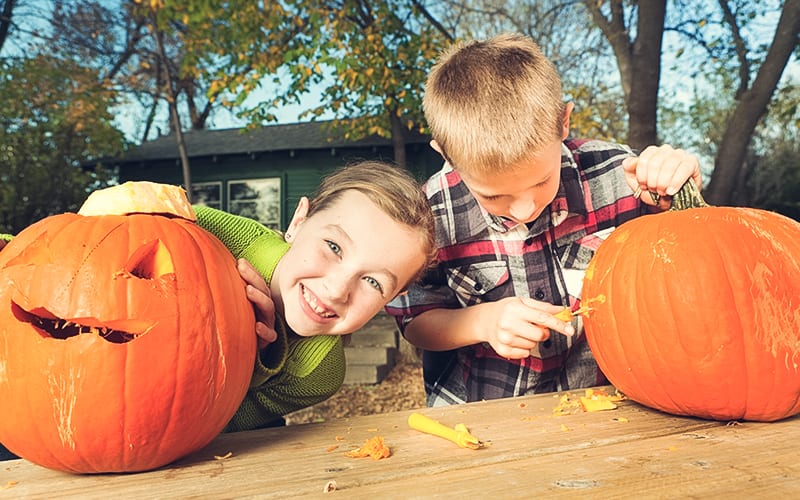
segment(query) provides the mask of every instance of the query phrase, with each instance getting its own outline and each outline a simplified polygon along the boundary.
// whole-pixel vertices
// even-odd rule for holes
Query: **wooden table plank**
[[[80,476],[50,471],[21,460],[0,463],[0,498],[107,498],[112,494],[131,498],[289,498],[321,495],[326,483],[335,481],[338,495],[353,498],[372,496],[427,497],[438,495],[456,497],[484,490],[502,498],[579,495],[605,498],[648,495],[663,497],[717,495],[729,492],[800,497],[800,477],[796,449],[800,434],[800,418],[769,424],[747,423],[729,427],[723,423],[665,415],[625,400],[617,410],[561,416],[552,415],[559,399],[548,394],[420,411],[449,426],[463,422],[476,437],[490,444],[480,451],[462,449],[445,440],[418,432],[407,427],[408,411],[242,433],[222,435],[205,449],[160,470],[137,474]],[[343,453],[375,435],[382,435],[392,450],[392,457],[380,461],[346,458]],[[220,460],[213,458],[231,452],[232,457]]]
[[[619,442],[583,449],[576,449],[494,463],[490,466],[451,470],[432,476],[420,476],[411,481],[394,481],[357,488],[357,496],[374,496],[386,491],[404,491],[404,498],[426,497],[433,493],[456,498],[475,493],[479,488],[488,491],[496,498],[575,498],[576,494],[583,498],[678,498],[701,497],[728,498],[800,498],[800,464],[797,459],[797,445],[793,439],[786,439],[784,428],[788,423],[774,424],[745,423],[740,427],[720,426],[662,436],[654,436],[631,442]],[[793,435],[797,439],[800,422],[795,421]]]

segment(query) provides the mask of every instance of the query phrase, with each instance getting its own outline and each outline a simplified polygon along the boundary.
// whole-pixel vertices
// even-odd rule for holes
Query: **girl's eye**
[[[330,240],[325,240],[326,244],[327,244],[331,251],[337,255],[341,255],[341,249],[338,244]]]
[[[375,279],[371,277],[368,276],[363,279],[371,286],[380,292],[383,293],[383,288],[379,282]]]

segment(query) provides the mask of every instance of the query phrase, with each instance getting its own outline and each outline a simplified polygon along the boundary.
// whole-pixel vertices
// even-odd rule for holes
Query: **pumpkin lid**
[[[78,211],[78,215],[89,216],[112,215],[126,215],[138,213],[167,214],[194,221],[197,217],[182,187],[146,181],[129,181],[122,184],[92,192]]]

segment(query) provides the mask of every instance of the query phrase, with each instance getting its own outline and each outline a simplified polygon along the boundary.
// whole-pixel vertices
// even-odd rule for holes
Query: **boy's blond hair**
[[[373,203],[394,220],[419,232],[423,245],[422,250],[425,254],[425,265],[412,277],[412,281],[417,280],[435,261],[436,251],[433,214],[421,185],[407,170],[377,161],[364,161],[348,165],[325,177],[310,200],[307,218],[326,209],[338,199],[345,191],[355,190],[367,196]],[[381,228],[374,228],[376,238],[380,238]]]
[[[533,40],[520,34],[502,34],[484,41],[475,40],[456,43],[442,54],[428,76],[423,99],[424,112],[434,140],[438,143],[446,160],[456,169],[484,173],[501,171],[539,152],[544,146],[562,138],[562,127],[565,109],[560,79],[553,64],[546,58]]]

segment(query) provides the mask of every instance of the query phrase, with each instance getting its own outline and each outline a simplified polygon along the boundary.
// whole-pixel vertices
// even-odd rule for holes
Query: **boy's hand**
[[[553,315],[564,309],[564,306],[558,306],[528,298],[516,297],[509,297],[496,302],[484,304],[484,315],[481,322],[485,326],[486,341],[490,344],[497,354],[508,359],[520,359],[528,357],[532,348],[539,342],[543,342],[549,338],[551,329],[563,334],[570,336],[574,334],[574,329],[570,323],[559,320]]]
[[[630,157],[623,160],[622,165],[626,175],[626,180],[634,193],[639,193],[643,202],[650,205],[657,205],[663,208],[669,208],[672,196],[677,193],[688,179],[693,179],[698,188],[702,188],[702,180],[699,163],[697,157],[681,149],[676,149],[669,145],[649,146],[637,157]],[[659,195],[658,204],[649,193],[654,192]]]
[[[247,283],[246,290],[247,298],[250,300],[254,307],[256,319],[255,330],[258,348],[260,350],[266,347],[277,339],[277,333],[274,328],[275,320],[275,314],[274,303],[271,297],[269,289],[263,277],[246,259],[238,259],[237,264],[237,268],[241,277]]]

